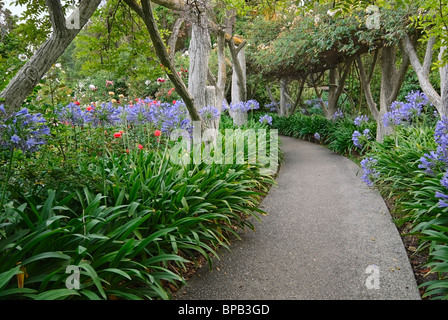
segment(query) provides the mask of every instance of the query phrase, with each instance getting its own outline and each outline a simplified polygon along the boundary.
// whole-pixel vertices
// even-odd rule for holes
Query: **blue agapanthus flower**
[[[220,111],[216,108],[212,106],[208,106],[203,108],[198,112],[205,121],[216,119],[218,119],[220,116]]]
[[[19,111],[6,118],[0,119],[0,147],[12,150],[15,149],[19,149],[25,152],[33,152],[37,151],[40,145],[46,144],[46,136],[50,135],[50,129],[45,125],[46,121],[40,113],[34,114],[30,114],[27,108],[24,108]]]
[[[356,117],[354,120],[355,125],[357,126],[361,126],[363,123],[367,123],[369,120],[369,119],[366,115],[363,115]]]
[[[361,162],[361,167],[363,170],[363,174],[361,178],[368,186],[372,186],[373,184],[373,180],[379,177],[379,172],[376,171],[375,166],[377,164],[378,160],[373,158],[374,157],[370,157],[368,158],[364,158]]]
[[[260,117],[259,120],[260,123],[265,124],[272,125],[272,119],[273,121],[272,117],[267,114],[265,115]]]
[[[250,110],[260,109],[259,108],[259,103],[255,100],[250,100],[246,102],[230,103],[229,109],[233,112],[246,112]]]
[[[352,140],[355,146],[359,148],[361,148],[363,147],[365,142],[366,142],[371,139],[370,130],[368,129],[364,129],[362,135],[359,131],[355,130],[352,136]]]

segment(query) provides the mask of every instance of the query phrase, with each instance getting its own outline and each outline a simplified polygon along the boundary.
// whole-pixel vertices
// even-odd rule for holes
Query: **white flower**
[[[61,68],[62,67],[60,63],[56,63],[55,66],[57,68]]]
[[[23,61],[23,62],[27,60],[29,58],[24,54],[19,54],[18,59],[19,57],[19,60]]]
[[[96,86],[92,84],[89,86],[92,91],[96,90]]]
[[[146,80],[145,82],[145,86],[146,84],[147,86],[151,84],[151,80]]]
[[[327,13],[329,16],[333,17],[335,15],[336,11],[328,10]]]

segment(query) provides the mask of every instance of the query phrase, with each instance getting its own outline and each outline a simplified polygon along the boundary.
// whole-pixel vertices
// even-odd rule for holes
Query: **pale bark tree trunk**
[[[173,29],[171,35],[169,39],[168,44],[169,49],[171,58],[173,62],[174,63],[176,48],[180,30],[185,20],[182,16],[176,20],[176,21],[173,27]]]
[[[7,114],[10,114],[20,108],[23,102],[42,78],[64,52],[87,22],[100,4],[102,0],[83,0],[73,15],[66,20],[63,13],[61,4],[59,0],[45,0],[49,9],[53,30],[51,37],[41,46],[31,58],[19,71],[0,94],[0,98],[6,106]]]
[[[439,74],[440,72],[441,86],[441,103],[440,110],[439,112],[441,116],[448,116],[448,64],[443,65],[445,66],[440,67]],[[441,62],[444,54],[444,51],[448,49],[445,45],[444,47],[441,48],[439,55],[439,59]]]
[[[197,110],[200,110],[206,106],[206,101],[205,101],[207,81],[209,57],[211,48],[209,31],[208,29],[206,13],[204,7],[204,11],[198,14],[192,25],[192,31],[191,40],[189,48],[189,56],[190,60],[189,73],[188,89],[194,99]]]
[[[424,59],[423,66],[419,59],[414,45],[411,39],[408,35],[405,35],[402,41],[403,48],[409,56],[413,68],[417,75],[421,89],[436,108],[441,116],[448,116],[448,66],[446,65],[442,66],[439,70],[441,82],[441,93],[439,94],[434,88],[429,79],[429,74],[433,56],[433,49],[436,39],[433,37],[428,40],[426,52]],[[442,47],[439,54],[439,58],[440,60],[446,47]]]
[[[233,64],[232,83],[232,88],[231,92],[232,98],[232,103],[243,102],[247,100],[246,72],[246,63],[245,52],[244,48],[241,48],[237,55],[232,55]],[[232,46],[234,44],[228,43]]]
[[[228,103],[225,100],[225,89],[227,77],[226,63],[225,50],[225,31],[219,31],[217,38],[217,46],[218,74],[217,81],[209,68],[208,71],[208,81],[211,85],[215,87],[215,102],[214,106],[222,113],[222,107],[224,103]]]
[[[205,130],[203,135],[203,139],[206,144],[213,144],[217,141],[219,129],[220,118],[219,117],[216,119],[212,119],[204,120]],[[206,105],[211,106],[216,105],[216,86],[206,86],[205,101]]]
[[[383,118],[384,114],[390,111],[390,106],[397,98],[405,76],[410,64],[409,56],[403,51],[403,59],[399,70],[396,65],[396,54],[397,48],[394,46],[382,48],[381,57],[381,73],[380,106],[379,111],[377,105],[374,101],[371,92],[370,85],[372,78],[367,77],[360,55],[356,57],[360,74],[360,78],[366,98],[367,103],[372,114],[377,123],[377,132],[376,141],[382,142],[385,136],[392,133],[392,127],[384,127]]]
[[[243,41],[237,48],[231,40],[228,44],[232,58],[232,63],[233,71],[232,75],[231,92],[231,96],[232,104],[234,105],[240,102],[244,102],[247,100],[246,81],[246,63],[244,47],[247,41]],[[234,112],[230,111],[229,113],[234,120],[234,124],[238,126],[244,125],[247,121],[247,112]]]
[[[283,117],[287,117],[289,115],[287,106],[288,98],[287,99],[288,93],[288,83],[287,79],[283,78],[281,79],[280,80],[280,98],[279,115]]]
[[[167,50],[158,30],[157,24],[154,18],[150,1],[148,0],[141,0],[142,6],[133,0],[125,0],[123,1],[140,16],[144,22],[154,46],[155,51],[163,66],[170,71],[166,74],[172,82],[177,92],[184,102],[188,111],[190,117],[192,121],[202,121],[202,120],[195,105],[195,101],[182,80],[176,71],[175,67],[170,55]]]

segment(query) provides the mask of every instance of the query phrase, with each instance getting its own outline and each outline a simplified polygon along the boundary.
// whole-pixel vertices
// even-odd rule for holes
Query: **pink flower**
[[[111,84],[113,87],[114,83],[113,81],[106,80],[106,87],[109,87]]]
[[[161,135],[161,131],[159,130],[155,130],[154,134],[157,138],[158,137]]]
[[[140,143],[138,146],[138,147],[140,150],[144,148]]]

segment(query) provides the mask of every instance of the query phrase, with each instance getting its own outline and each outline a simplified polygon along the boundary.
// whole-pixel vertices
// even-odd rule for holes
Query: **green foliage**
[[[263,211],[256,207],[274,180],[261,172],[262,164],[224,164],[206,163],[182,165],[174,163],[168,156],[169,141],[158,141],[153,144],[145,143],[145,150],[133,149],[125,153],[122,146],[98,137],[104,134],[104,128],[78,130],[78,141],[73,135],[75,128],[61,125],[56,127],[49,142],[29,158],[19,153],[14,162],[15,172],[8,187],[9,196],[0,216],[0,299],[34,299],[38,300],[69,299],[99,300],[110,299],[169,299],[171,289],[184,282],[183,274],[197,262],[199,256],[207,260],[210,267],[219,247],[229,248],[230,241],[238,236],[236,229],[254,228],[249,217],[257,218]],[[69,290],[66,283],[70,278],[69,266],[80,269],[80,289]],[[254,129],[266,128],[252,119],[247,126]],[[8,153],[4,152],[0,158],[5,164]],[[101,149],[111,153],[102,154]],[[245,151],[250,146],[247,141]],[[234,126],[227,122],[230,129]]]
[[[331,7],[327,5],[316,5],[311,9],[301,10],[300,8],[290,9],[270,19],[258,16],[248,27],[248,33],[252,43],[249,53],[249,60],[262,71],[265,75],[288,76],[299,73],[306,74],[325,69],[341,56],[349,56],[362,51],[370,51],[383,45],[397,44],[406,30],[408,22],[407,17],[415,12],[415,8],[411,7],[405,8],[396,8],[382,11],[380,28],[366,28],[366,20],[369,16],[363,9],[348,15],[333,16],[329,14]]]

